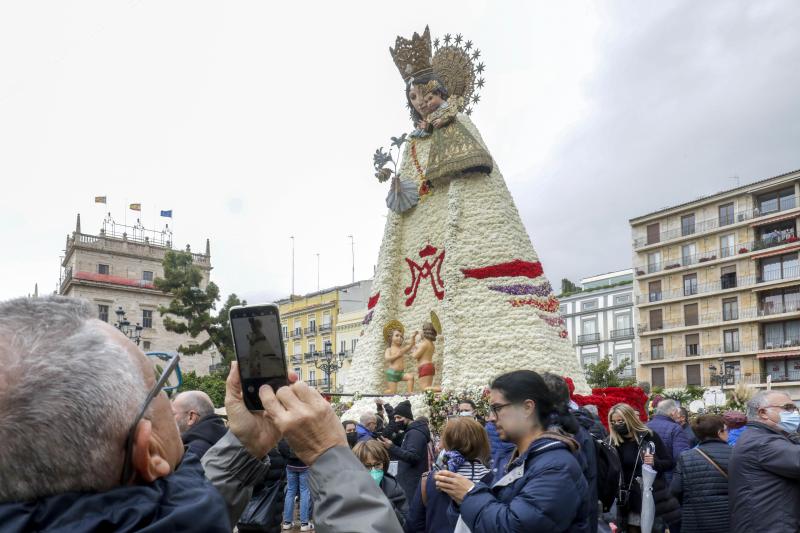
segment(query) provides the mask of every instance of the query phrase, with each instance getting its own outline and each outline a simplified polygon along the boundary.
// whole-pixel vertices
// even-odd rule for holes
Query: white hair
[[[678,402],[672,399],[665,399],[658,403],[658,405],[655,410],[656,414],[667,416],[671,416],[675,411],[680,409],[680,406]]]
[[[0,501],[25,501],[70,491],[103,491],[118,484],[123,466],[125,437],[147,393],[141,369],[124,346],[114,340],[93,317],[93,309],[87,301],[58,296],[40,298],[20,298],[0,303],[0,470],[3,474],[0,486]]]
[[[368,412],[363,414],[360,417],[360,424],[364,426],[372,422],[377,422],[377,417],[375,413]]]
[[[753,396],[747,403],[747,413],[746,413],[748,420],[755,421],[759,420],[758,414],[759,410],[768,406],[769,402],[768,398],[772,395],[777,394],[789,397],[787,394],[779,391],[768,391],[760,391]]]

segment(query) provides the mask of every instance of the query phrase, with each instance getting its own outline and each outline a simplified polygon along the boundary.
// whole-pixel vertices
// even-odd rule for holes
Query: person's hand
[[[646,453],[644,454],[643,455],[643,460],[644,464],[646,464],[652,466],[654,465],[654,458],[653,454]]]
[[[437,119],[433,121],[432,124],[435,128],[439,128],[440,127],[442,123],[442,119]]]
[[[393,444],[393,442],[389,439],[385,437],[381,437],[378,439],[384,447],[388,450]]]
[[[427,130],[428,128],[428,122],[424,120],[420,120],[418,123],[418,129],[423,130]]]
[[[436,473],[435,478],[436,488],[451,497],[457,504],[461,504],[466,494],[476,485],[471,481],[462,475],[444,470]]]
[[[261,387],[259,395],[265,409],[264,414],[284,436],[295,453],[306,465],[311,466],[317,458],[329,449],[336,446],[348,446],[344,429],[329,403],[316,391],[303,382],[298,382],[290,386],[278,388],[277,394],[267,385]]]
[[[276,445],[280,438],[280,432],[270,420],[264,417],[262,412],[251,412],[244,403],[242,389],[238,367],[238,363],[233,361],[230,370],[226,383],[225,407],[228,418],[228,426],[231,431],[254,457],[261,459]]]

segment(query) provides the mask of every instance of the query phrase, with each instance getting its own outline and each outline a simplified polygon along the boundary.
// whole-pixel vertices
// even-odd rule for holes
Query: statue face
[[[392,333],[392,337],[391,337],[393,346],[397,346],[402,345],[403,341],[403,334],[402,332],[398,330],[394,330]]]
[[[432,92],[426,95],[424,99],[425,105],[425,113],[429,114],[437,110],[441,106],[444,101],[440,95]]]
[[[425,108],[424,98],[421,93],[421,89],[417,86],[412,84],[409,90],[409,99],[412,105],[417,112],[422,116],[427,115]]]

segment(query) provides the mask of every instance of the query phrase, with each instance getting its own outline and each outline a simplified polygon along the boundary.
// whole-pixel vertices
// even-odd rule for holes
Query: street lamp
[[[324,350],[323,353],[316,353],[314,357],[314,365],[326,375],[326,392],[331,392],[331,375],[334,374],[343,367],[345,358],[343,353],[336,354],[329,350]]]
[[[143,328],[138,322],[134,326],[127,320],[125,312],[121,306],[114,312],[117,316],[117,322],[114,326],[119,330],[138,346],[140,343],[141,332]]]

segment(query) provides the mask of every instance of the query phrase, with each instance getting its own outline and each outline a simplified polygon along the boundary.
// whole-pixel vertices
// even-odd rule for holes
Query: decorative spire
[[[81,232],[81,228],[80,213],[78,213],[77,216],[76,223],[76,227],[75,232],[80,234]]]
[[[206,248],[205,255],[208,257],[210,257],[210,239],[207,238],[206,243]]]
[[[38,298],[38,283],[35,283],[34,295],[33,296],[34,298]]]

